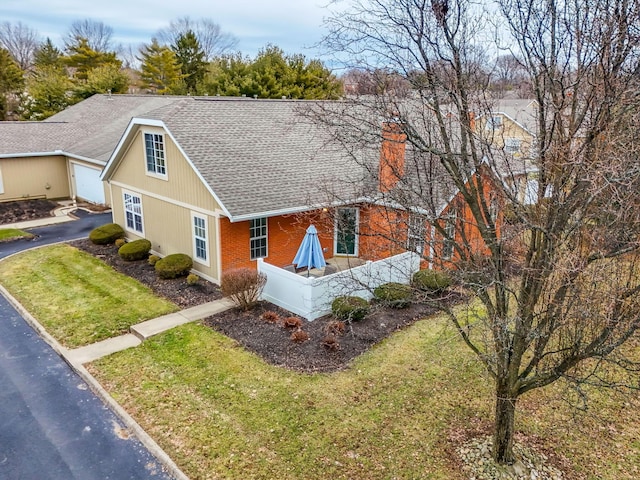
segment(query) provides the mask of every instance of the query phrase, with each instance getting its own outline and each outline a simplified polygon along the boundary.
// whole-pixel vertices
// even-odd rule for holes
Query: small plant
[[[296,328],[300,329],[302,326],[302,322],[300,318],[291,316],[292,317],[287,317],[283,319],[283,326],[286,328]]]
[[[334,336],[341,335],[345,332],[346,328],[346,324],[344,321],[336,320],[337,321],[332,321],[327,324],[325,328],[327,334],[333,334]]]
[[[93,243],[97,245],[104,245],[113,244],[116,240],[125,236],[125,232],[120,225],[114,223],[110,223],[98,227],[92,230],[89,234],[89,240]]]
[[[221,288],[223,295],[228,296],[242,311],[247,311],[253,308],[257,303],[264,287],[266,283],[266,276],[252,269],[246,268],[240,268],[227,271],[223,273],[221,281]]]
[[[123,246],[126,242],[127,241],[123,238],[119,238],[115,240],[115,246],[119,248]]]
[[[272,311],[266,311],[261,315],[261,319],[266,322],[269,323],[277,323],[280,321],[280,317],[276,312]]]
[[[191,273],[187,276],[186,280],[187,284],[191,286],[193,286],[197,284],[199,282],[200,278],[199,276],[193,273]]]
[[[151,248],[151,242],[145,239],[139,239],[131,242],[126,243],[119,248],[118,254],[123,260],[128,261],[135,261],[144,259],[148,257],[149,252]]]
[[[394,308],[405,308],[411,303],[412,291],[409,285],[394,282],[390,282],[381,285],[375,288],[373,293],[375,298],[387,306]]]
[[[302,343],[310,339],[309,334],[301,329],[299,329],[291,333],[290,339],[294,342],[297,343]]]
[[[365,299],[354,296],[341,296],[334,299],[331,306],[332,312],[339,319],[350,321],[358,321],[363,319],[369,311],[369,304]]]
[[[189,272],[193,265],[191,257],[185,254],[171,254],[159,260],[155,263],[155,269],[159,276],[164,279],[170,279],[182,276],[186,276]]]
[[[422,291],[430,293],[440,293],[446,290],[452,283],[451,277],[445,272],[428,269],[421,269],[413,275],[412,282],[414,287]]]
[[[327,334],[324,338],[322,342],[322,345],[326,348],[331,351],[335,351],[339,349],[340,345],[335,335],[331,334]]]
[[[152,254],[152,255],[149,256],[148,261],[149,265],[154,266],[160,259],[160,257]]]

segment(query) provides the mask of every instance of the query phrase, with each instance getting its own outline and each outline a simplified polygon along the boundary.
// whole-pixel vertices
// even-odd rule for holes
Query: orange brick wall
[[[279,216],[268,218],[268,255],[265,259],[268,263],[278,266],[283,266],[291,264],[309,225],[313,223],[317,230],[322,247],[326,249],[325,258],[333,257],[333,223],[329,214],[321,211],[315,211],[302,214]],[[256,260],[250,260],[250,221],[231,223],[228,218],[221,217],[220,222],[221,254],[222,272],[230,269],[243,267],[256,268]]]

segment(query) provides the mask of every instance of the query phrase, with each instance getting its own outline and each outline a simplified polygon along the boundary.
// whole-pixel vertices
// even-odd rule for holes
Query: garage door
[[[99,177],[102,170],[77,164],[73,164],[74,175],[76,196],[80,199],[99,204],[104,204],[105,200],[103,184]]]

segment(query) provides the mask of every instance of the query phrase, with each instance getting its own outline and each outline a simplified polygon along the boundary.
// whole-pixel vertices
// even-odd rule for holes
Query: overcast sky
[[[238,40],[237,49],[246,55],[254,56],[261,48],[270,43],[281,48],[287,53],[301,53],[310,58],[319,57],[318,50],[312,48],[323,36],[322,20],[329,12],[323,6],[330,0],[183,0],[159,2],[155,0],[0,0],[0,22],[21,22],[38,31],[43,38],[50,37],[54,44],[62,47],[62,38],[74,20],[90,19],[103,22],[114,29],[113,44],[133,45],[136,50],[140,44],[149,42],[159,29],[168,25],[171,20],[186,16],[196,19],[209,18],[220,25],[223,31],[235,35]]]

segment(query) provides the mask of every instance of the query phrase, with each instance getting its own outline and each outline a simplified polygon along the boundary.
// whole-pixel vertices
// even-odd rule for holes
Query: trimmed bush
[[[199,276],[193,273],[191,273],[187,276],[186,280],[187,284],[191,286],[195,285],[199,282],[200,278]]]
[[[269,323],[277,323],[280,321],[280,317],[276,312],[272,311],[266,311],[261,315],[261,319],[266,322]]]
[[[257,303],[266,282],[266,275],[249,268],[239,268],[227,271],[222,274],[221,283],[221,288],[223,295],[227,296],[242,310],[247,311],[253,308]]]
[[[151,246],[151,242],[145,239],[140,239],[127,243],[126,243],[119,248],[118,254],[123,260],[128,261],[134,261],[146,259],[148,257]]]
[[[190,256],[185,254],[171,254],[159,260],[155,264],[155,270],[160,277],[164,279],[170,279],[188,275],[189,272],[193,265],[193,262]]]
[[[286,328],[295,328],[300,329],[302,326],[302,322],[300,318],[292,316],[283,319],[283,326]]]
[[[160,257],[152,254],[152,255],[149,256],[148,261],[149,265],[154,266],[160,259]]]
[[[412,281],[413,286],[419,290],[431,293],[439,293],[445,291],[452,283],[451,277],[445,272],[427,269],[417,271],[413,276]]]
[[[119,238],[115,240],[115,246],[119,248],[126,244],[126,240],[123,238]]]
[[[102,245],[113,244],[116,240],[125,236],[125,233],[121,226],[115,223],[111,223],[94,228],[89,234],[89,240],[93,243],[98,245]]]
[[[390,282],[379,286],[380,287],[375,288],[373,292],[375,299],[392,308],[405,308],[411,303],[412,291],[411,286],[395,282]]]
[[[293,332],[290,337],[291,341],[295,342],[296,343],[302,343],[309,340],[310,337],[308,333],[300,329]]]
[[[369,304],[365,299],[355,296],[340,296],[333,300],[331,308],[334,315],[338,318],[349,321],[358,321],[363,319],[369,311]]]

